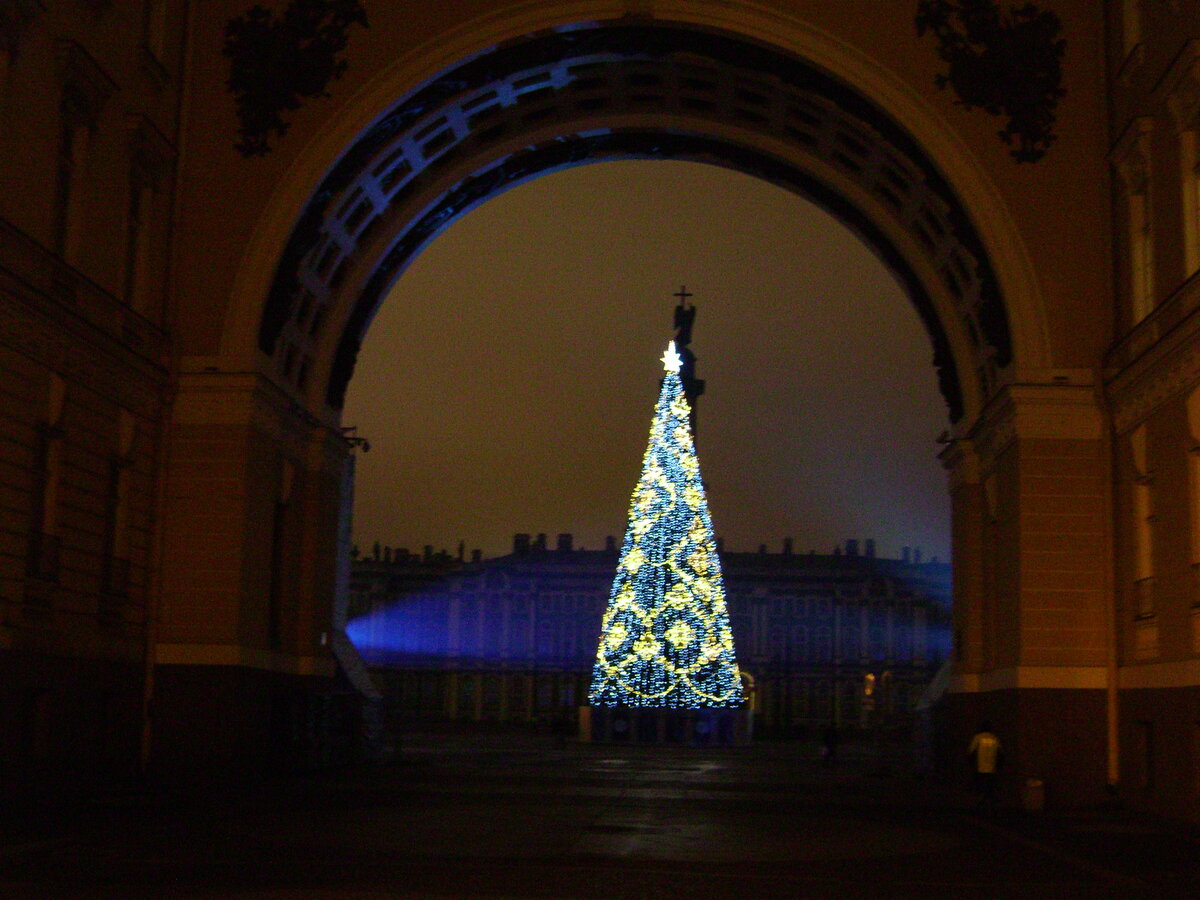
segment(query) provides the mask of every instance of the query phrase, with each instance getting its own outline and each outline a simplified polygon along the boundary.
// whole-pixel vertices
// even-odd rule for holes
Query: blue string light
[[[681,361],[672,340],[662,360],[666,371],[655,412],[641,474],[632,496],[628,526],[602,627],[589,697],[591,705],[689,709],[741,706],[744,697],[725,598],[722,574],[690,424],[690,409],[679,375]]]

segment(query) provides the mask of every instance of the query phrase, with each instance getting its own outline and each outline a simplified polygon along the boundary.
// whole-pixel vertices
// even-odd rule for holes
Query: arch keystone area
[[[564,166],[628,157],[702,160],[763,177],[823,205],[861,235],[903,281],[932,338],[942,388],[954,420],[973,421],[984,401],[1019,363],[1035,366],[1046,358],[1045,330],[1031,269],[995,191],[951,133],[901,81],[864,56],[814,29],[751,6],[699,5],[688,22],[636,19],[554,26],[482,47],[482,40],[529,27],[541,5],[532,5],[515,21],[496,16],[478,33],[455,32],[450,41],[463,61],[428,75],[452,54],[445,45],[405,58],[377,77],[336,118],[332,128],[301,155],[264,215],[237,279],[237,298],[225,344],[231,356],[243,355],[260,291],[266,288],[254,339],[278,376],[317,413],[339,409],[363,334],[379,302],[410,260],[452,219],[515,183]],[[264,277],[272,247],[281,247],[269,283]],[[335,143],[366,121],[340,153]],[[313,191],[312,174],[333,159]],[[742,33],[715,30],[717,25],[741,27]],[[309,197],[297,216],[295,196]],[[400,97],[381,109],[381,97]]]

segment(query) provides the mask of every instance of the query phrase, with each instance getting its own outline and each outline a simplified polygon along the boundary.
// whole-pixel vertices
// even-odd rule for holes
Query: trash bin
[[[1022,803],[1024,810],[1032,812],[1039,812],[1044,809],[1045,799],[1044,783],[1041,779],[1033,778],[1026,778],[1022,792]]]

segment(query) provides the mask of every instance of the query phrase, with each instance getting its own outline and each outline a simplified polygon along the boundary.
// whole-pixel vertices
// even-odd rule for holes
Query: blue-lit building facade
[[[512,554],[488,560],[384,549],[354,559],[348,633],[363,656],[375,680],[403,720],[440,719],[504,722],[564,723],[586,699],[603,615],[619,554],[612,540],[604,550],[577,549],[565,533],[549,548],[544,535],[516,535]],[[830,554],[794,553],[788,540],[779,552],[721,552],[737,656],[760,734],[787,736],[812,734],[832,722],[847,730],[905,721],[947,657],[950,645],[950,566],[906,549],[901,559],[877,558],[872,542],[848,541]]]

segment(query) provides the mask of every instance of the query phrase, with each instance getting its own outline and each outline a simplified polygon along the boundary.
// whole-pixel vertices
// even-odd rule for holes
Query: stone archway
[[[313,403],[339,410],[363,334],[387,289],[418,251],[455,217],[515,183],[563,167],[614,158],[666,158],[712,162],[766,179],[822,205],[855,230],[898,275],[930,333],[941,387],[954,422],[977,412],[1015,356],[1004,297],[988,251],[967,210],[934,161],[896,121],[859,92],[811,65],[780,51],[730,35],[676,25],[620,23],[544,33],[502,45],[436,77],[388,109],[343,153],[308,201],[281,254],[257,331],[258,350],[273,358],[278,374]]]
[[[333,671],[323,635],[335,591],[335,533],[346,448],[337,431],[341,403],[363,335],[380,301],[411,259],[450,221],[508,187],[556,169],[616,158],[665,158],[715,163],[765,179],[821,204],[857,232],[897,274],[930,332],[942,388],[956,424],[944,458],[952,474],[960,685],[967,694],[1098,686],[1095,647],[1052,653],[1018,631],[1014,640],[995,643],[996,622],[1043,601],[1032,586],[1050,564],[1032,552],[1030,533],[1007,527],[1039,501],[1025,497],[1040,472],[1064,464],[1062,439],[1099,442],[1100,426],[1090,386],[1044,376],[1052,363],[1041,295],[1019,229],[975,154],[910,87],[857,49],[800,23],[742,4],[684,3],[675,19],[591,16],[545,3],[468,25],[378,74],[282,174],[241,262],[221,335],[221,352],[236,371],[186,363],[176,413],[176,457],[205,452],[215,426],[237,428],[239,470],[229,478],[245,505],[227,516],[234,530],[222,535],[243,565],[204,590],[237,610],[214,627],[170,562],[164,566],[164,628],[156,650],[163,709],[186,705],[209,684],[199,667],[223,666],[248,695],[281,678],[295,684]],[[166,506],[168,552],[184,543],[170,533],[207,514],[200,491]],[[264,623],[279,615],[279,587],[260,573],[268,566],[286,568],[293,587],[283,641]],[[1103,480],[1089,471],[1066,500],[1092,521]],[[1081,600],[1098,611],[1106,600],[1098,587]],[[268,555],[261,548],[264,533],[287,544]],[[1009,563],[1026,581],[995,574]]]

